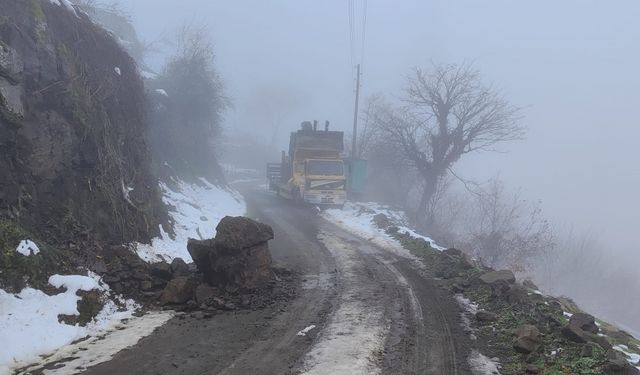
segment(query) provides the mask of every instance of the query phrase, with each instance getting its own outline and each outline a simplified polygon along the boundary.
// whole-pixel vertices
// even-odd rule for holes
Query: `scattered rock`
[[[529,279],[527,279],[522,282],[523,286],[524,286],[530,289],[538,291],[539,289],[535,283]]]
[[[173,260],[170,266],[173,278],[180,277],[188,276],[192,274],[187,264],[183,259],[178,257],[178,258],[173,259]]]
[[[194,282],[188,277],[178,277],[171,280],[164,289],[161,296],[161,303],[165,305],[168,304],[183,304],[193,298],[196,286]]]
[[[392,223],[386,215],[382,213],[378,213],[380,214],[376,214],[373,218],[374,223],[378,228],[385,229],[391,226],[393,224]]]
[[[528,354],[537,351],[542,341],[541,335],[539,331],[535,326],[531,325],[523,325],[517,329],[514,333],[516,339],[513,345],[514,349],[519,352],[524,354]]]
[[[492,322],[496,320],[498,316],[494,313],[487,311],[481,310],[476,312],[476,319],[481,322]]]
[[[571,323],[562,328],[561,332],[564,337],[569,340],[578,343],[585,343],[592,342],[597,344],[606,350],[610,349],[611,345],[605,337],[585,331],[576,325]]]
[[[164,262],[158,262],[150,265],[150,273],[151,275],[167,281],[171,280],[172,276],[171,266],[168,263]]]
[[[460,263],[463,269],[470,269],[477,268],[478,266],[477,262],[469,255],[465,253],[464,253],[460,259]]]
[[[596,324],[593,316],[585,313],[574,313],[570,318],[569,324],[578,327],[584,331],[596,334],[599,332],[599,328]]]
[[[612,349],[607,352],[607,361],[604,366],[604,374],[609,375],[636,375],[640,374],[640,370],[630,364],[627,360],[624,354]]]
[[[517,284],[511,284],[504,294],[504,298],[505,298],[507,302],[513,305],[526,303],[529,297],[529,292],[523,287]]]
[[[585,331],[584,331],[578,327],[569,324],[569,325],[563,327],[561,332],[564,337],[569,340],[575,342],[580,343],[584,343],[588,342],[588,338]]]
[[[195,296],[197,304],[205,304],[209,300],[218,294],[218,290],[217,289],[206,284],[199,284],[195,291]]]
[[[540,368],[537,366],[533,364],[528,364],[525,368],[524,370],[525,374],[540,374]]]
[[[154,287],[154,283],[150,281],[142,281],[140,284],[140,286],[141,290],[146,292],[152,290]]]
[[[581,350],[581,356],[584,357],[593,357],[594,345],[590,343],[588,343],[584,345],[583,346]]]
[[[488,285],[492,285],[500,283],[512,284],[515,283],[515,276],[512,271],[508,270],[501,270],[499,271],[491,271],[484,274],[480,276],[480,280]]]

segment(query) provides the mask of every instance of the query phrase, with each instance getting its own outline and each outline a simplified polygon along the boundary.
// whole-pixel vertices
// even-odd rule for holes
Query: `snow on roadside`
[[[468,358],[468,362],[474,375],[499,375],[499,365],[497,361],[489,358],[485,356],[476,350],[473,350]]]
[[[640,354],[631,352],[627,346],[625,345],[617,345],[612,348],[622,353],[626,356],[629,363],[635,366],[639,369],[640,369]]]
[[[176,188],[172,189],[163,183],[160,184],[165,204],[169,206],[169,213],[174,222],[174,228],[175,236],[171,236],[165,232],[164,228],[160,227],[161,236],[153,239],[151,244],[135,244],[135,249],[138,255],[147,262],[169,261],[179,257],[190,263],[191,258],[187,250],[186,245],[189,238],[204,239],[215,237],[216,231],[216,226],[224,216],[243,216],[246,212],[246,205],[241,195],[232,189],[215,186],[202,178],[197,184],[192,184],[181,181],[177,181]]]
[[[152,333],[155,328],[162,325],[174,316],[174,312],[168,311],[149,312],[142,316],[129,318],[126,323],[117,324],[105,335],[94,335],[87,339],[64,347],[57,351],[52,355],[25,369],[25,373],[30,373],[48,367],[45,373],[49,375],[62,374],[66,375],[79,372],[85,369],[110,360],[117,352],[134,345],[142,338]],[[50,367],[51,363],[56,363],[55,367]]]
[[[47,354],[84,337],[98,335],[114,328],[121,320],[130,318],[138,306],[131,300],[119,302],[126,307],[121,309],[111,300],[107,300],[101,312],[87,326],[69,325],[58,321],[58,315],[79,315],[77,304],[81,297],[76,295],[77,290],[100,290],[109,295],[108,287],[90,276],[70,275],[52,275],[49,280],[50,285],[58,288],[62,287],[67,288],[65,292],[50,296],[39,290],[27,287],[17,294],[10,294],[0,289],[0,342],[8,343],[0,353],[0,373],[9,373],[11,368],[21,367],[39,360],[39,356]]]
[[[433,248],[440,250],[445,250],[436,244],[431,238],[418,234],[406,225],[406,219],[403,214],[388,207],[377,203],[371,202],[362,203],[358,202],[347,202],[342,209],[327,209],[320,215],[327,220],[340,225],[348,231],[357,236],[368,240],[379,246],[405,257],[413,259],[415,258],[409,251],[403,248],[398,241],[388,234],[382,229],[377,227],[373,220],[374,216],[378,214],[383,214],[398,227],[399,232],[408,234],[417,238],[422,238],[430,243]]]
[[[469,333],[472,340],[476,339],[471,319],[474,317],[478,310],[478,304],[474,303],[470,300],[461,294],[456,294],[455,298],[462,310],[461,315],[462,324],[465,331]]]

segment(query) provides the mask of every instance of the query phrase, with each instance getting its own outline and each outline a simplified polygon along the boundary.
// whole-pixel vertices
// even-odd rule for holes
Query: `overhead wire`
[[[352,69],[352,75],[353,73],[353,68],[355,60],[355,53],[354,49],[355,41],[355,19],[354,0],[348,0],[347,5],[348,5],[349,25],[350,50],[350,58]]]
[[[364,66],[365,47],[366,35],[367,13],[368,0],[363,0],[363,4],[362,24],[361,51],[360,64]]]
[[[367,28],[368,0],[348,0],[349,35],[350,43],[350,59],[352,70],[352,74],[355,81],[356,78],[356,66],[360,64],[361,68],[364,65]]]

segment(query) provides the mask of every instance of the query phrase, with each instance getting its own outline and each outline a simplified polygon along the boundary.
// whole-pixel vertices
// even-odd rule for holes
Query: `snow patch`
[[[152,312],[140,317],[133,317],[125,323],[118,323],[113,326],[114,330],[105,335],[93,336],[87,339],[65,347],[45,359],[41,360],[38,364],[25,369],[25,373],[35,372],[52,363],[60,361],[56,366],[45,371],[47,375],[76,373],[92,366],[111,360],[115,354],[122,350],[135,345],[141,338],[149,335],[157,328],[173,317],[173,312],[165,311],[161,312]]]
[[[87,276],[73,275],[60,275],[56,274],[51,276],[48,281],[50,285],[54,286],[56,288],[64,288],[68,291],[73,291],[75,294],[78,290],[87,291],[93,290],[95,289],[100,290],[101,288],[97,281],[93,278]]]
[[[628,347],[625,345],[617,345],[612,348],[626,355],[627,357],[628,362],[635,366],[640,366],[640,354],[636,353],[630,352]]]
[[[468,358],[468,362],[474,375],[499,375],[499,364],[496,359],[491,359],[485,356],[478,351],[474,349],[471,353]]]
[[[169,96],[167,92],[163,89],[155,89],[157,90],[153,90],[157,93],[163,96],[167,97]]]
[[[246,206],[241,194],[231,189],[216,186],[201,178],[197,184],[192,184],[181,181],[177,181],[175,188],[171,188],[164,183],[160,183],[164,203],[171,208],[169,213],[174,223],[175,236],[171,236],[160,225],[160,237],[153,238],[151,244],[134,244],[135,250],[139,256],[147,262],[169,261],[179,257],[190,263],[191,259],[186,246],[188,238],[205,239],[215,237],[217,224],[224,216],[243,216],[246,212]]]
[[[315,325],[311,325],[301,330],[297,333],[297,336],[306,336],[307,333],[313,329],[317,328],[316,327]]]
[[[75,295],[78,290],[101,290],[105,292],[105,297],[109,295],[108,287],[102,284],[94,277],[75,275],[52,275],[48,283],[57,288],[66,288],[65,292],[51,296],[32,288],[26,288],[17,294],[10,294],[0,289],[0,342],[8,343],[0,353],[0,373],[9,373],[13,369],[41,361],[40,357],[82,338],[98,335],[114,328],[121,320],[130,318],[138,306],[131,300],[126,301],[116,296],[121,307],[111,300],[107,300],[101,312],[87,326],[69,325],[58,321],[58,315],[79,315],[77,304],[81,297]]]
[[[461,316],[462,324],[465,329],[465,331],[469,333],[472,340],[476,340],[475,330],[473,329],[471,320],[476,314],[478,310],[478,304],[475,303],[461,294],[456,294],[455,298],[462,310]]]
[[[418,259],[407,250],[403,248],[399,242],[382,229],[377,227],[373,220],[374,216],[378,214],[384,214],[388,218],[398,227],[399,231],[410,235],[417,238],[421,238],[430,243],[433,248],[440,250],[444,250],[444,248],[439,246],[430,238],[419,234],[407,227],[405,216],[399,212],[374,202],[363,203],[347,202],[342,209],[327,209],[320,216],[331,222],[338,224],[351,233],[357,236],[373,243],[400,256],[414,260]]]
[[[28,239],[26,240],[22,240],[19,244],[16,249],[16,253],[17,252],[25,256],[35,255],[39,253],[40,251],[37,245],[32,241]]]
[[[145,79],[156,79],[158,74],[144,70],[141,70],[140,73],[141,77]]]

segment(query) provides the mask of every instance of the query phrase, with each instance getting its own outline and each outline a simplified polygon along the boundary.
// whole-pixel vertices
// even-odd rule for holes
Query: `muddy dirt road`
[[[458,321],[460,313],[458,306],[420,267],[418,262],[387,249],[379,248],[348,233],[318,216],[314,210],[298,208],[261,190],[247,188],[244,193],[249,209],[249,215],[271,225],[276,233],[271,245],[274,261],[304,275],[294,300],[256,311],[232,311],[219,314],[210,319],[197,319],[187,315],[174,318],[133,347],[117,354],[112,360],[88,369],[85,374],[370,374],[468,374],[467,357],[468,353],[467,338]]]

